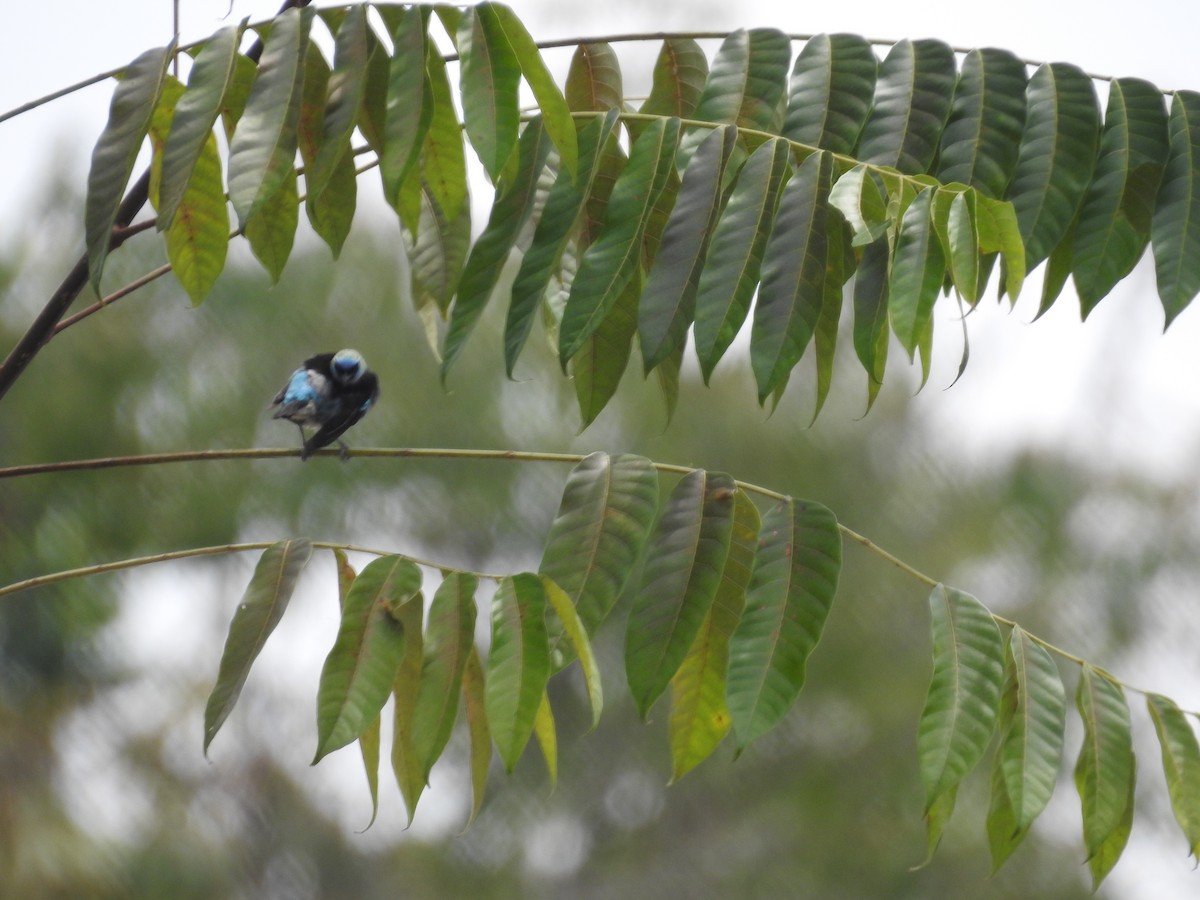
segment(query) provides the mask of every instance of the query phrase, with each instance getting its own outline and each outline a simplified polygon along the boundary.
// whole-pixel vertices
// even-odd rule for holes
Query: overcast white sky
[[[958,361],[957,328],[948,317],[940,323],[938,359],[930,386],[918,400],[931,427],[944,431],[946,449],[979,459],[1026,442],[1068,445],[1095,456],[1175,470],[1193,471],[1200,453],[1200,393],[1195,388],[1200,309],[1187,310],[1164,337],[1151,266],[1141,268],[1081,325],[1073,297],[1064,296],[1046,318],[1031,326],[1040,278],[1033,280],[1014,314],[987,303],[971,320],[972,360],[963,381],[945,393]],[[646,31],[774,26],[790,33],[855,32],[874,38],[937,37],[959,48],[1001,46],[1031,60],[1068,60],[1095,74],[1141,76],[1164,88],[1200,89],[1200,20],[1194,0],[1091,0],[1007,0],[1003,2],[861,0],[819,3],[731,0],[603,0],[593,3],[556,0],[516,0],[511,4],[538,38]],[[129,61],[144,49],[169,41],[173,24],[171,0],[44,0],[7,4],[0,39],[0,112]],[[37,215],[37,191],[53,161],[81,185],[91,148],[106,117],[111,81],[0,125],[0,241],[19,230],[25,217]],[[1180,897],[1200,894],[1200,882],[1172,843],[1165,868],[1122,862],[1109,881],[1135,896]],[[264,18],[276,11],[276,0],[181,0],[183,41],[195,40],[240,17]],[[1131,851],[1147,862],[1163,860],[1135,830]]]

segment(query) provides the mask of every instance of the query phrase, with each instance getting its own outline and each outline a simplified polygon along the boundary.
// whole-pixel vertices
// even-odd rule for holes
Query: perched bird
[[[338,440],[343,461],[347,458],[348,448],[339,437],[363,417],[379,396],[378,377],[367,369],[363,356],[354,349],[344,349],[334,353],[318,354],[308,359],[293,373],[288,382],[273,399],[274,418],[289,420],[298,426],[302,439],[301,459],[305,460],[316,450]],[[309,438],[305,432],[305,425],[317,426],[318,430]]]

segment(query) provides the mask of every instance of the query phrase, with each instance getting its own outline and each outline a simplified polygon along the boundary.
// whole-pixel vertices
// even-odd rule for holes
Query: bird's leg
[[[338,441],[340,449],[340,458],[343,463],[348,461],[349,457],[349,449],[345,442],[340,439]]]
[[[307,437],[304,431],[303,427],[300,423],[296,423],[301,435],[301,461],[306,460],[308,455],[306,446],[307,442]]]

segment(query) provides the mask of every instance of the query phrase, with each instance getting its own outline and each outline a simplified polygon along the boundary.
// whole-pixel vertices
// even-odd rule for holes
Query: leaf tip
[[[356,834],[365,834],[373,825],[377,818],[378,810],[377,803],[373,808],[371,817],[367,824],[366,824],[363,829],[355,831]]]

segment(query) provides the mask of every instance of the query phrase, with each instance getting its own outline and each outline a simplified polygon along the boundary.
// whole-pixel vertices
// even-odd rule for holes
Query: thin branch
[[[585,38],[563,38],[535,41],[538,50],[557,49],[577,46],[584,43],[631,43],[661,41],[670,38],[688,38],[696,40],[718,40],[728,37],[729,31],[709,31],[673,32],[640,32],[593,36]],[[94,76],[22,105],[0,115],[1,122],[117,75],[123,70],[123,66]],[[898,43],[898,39],[864,37],[865,41],[873,46],[890,47]],[[791,33],[786,36],[793,42],[806,42],[818,35],[803,33]],[[1116,76],[1107,74],[1086,72],[1087,77],[1097,81],[1112,81]],[[1043,65],[1045,61],[1019,57],[1020,62],[1027,67],[1036,68]],[[206,38],[178,48],[177,55],[204,44]],[[964,55],[974,49],[952,45],[951,50],[957,54]],[[460,56],[456,53],[443,54],[443,59],[448,62],[457,61]],[[1165,96],[1175,94],[1175,89],[1160,89]],[[262,23],[250,23],[249,28],[253,29]]]
[[[92,304],[69,317],[61,320],[53,329],[54,335],[88,317],[115,301],[154,281],[173,270],[171,264],[167,263],[160,266]]]
[[[73,93],[114,77],[122,71],[126,66],[124,66],[103,72],[55,91],[42,97],[33,100],[0,114],[0,123],[30,111]]]
[[[864,162],[851,155],[838,153],[786,138],[779,134],[746,127],[726,122],[717,122],[686,118],[679,118],[682,127],[715,129],[725,127],[735,127],[739,135],[745,135],[757,138],[762,141],[777,140],[786,140],[790,147],[796,150],[805,151],[809,154],[824,152],[847,169],[861,166],[877,174],[887,186],[890,179],[898,183],[911,182],[921,188],[925,186],[918,180],[920,176],[907,174],[879,164]],[[662,115],[625,111],[621,111],[619,117],[622,121],[652,122],[662,119]],[[595,111],[572,111],[572,118],[596,118],[607,114]]]
[[[253,448],[247,449],[203,450],[61,461],[0,468],[0,480],[12,478],[77,471],[208,461],[287,458],[299,456],[299,450],[292,448]],[[361,448],[348,451],[351,457],[374,458],[425,458],[494,460],[537,461],[575,464],[585,458],[579,454],[518,451],[435,448]],[[659,470],[681,473],[692,471],[690,467],[657,463]],[[314,452],[313,456],[339,456],[341,452],[326,448]]]
[[[276,542],[264,541],[221,545],[167,552],[71,569],[31,578],[0,587],[0,597],[43,586],[80,578],[130,569],[157,563],[267,549]],[[369,554],[379,557],[388,556],[398,556],[425,568],[444,569],[440,564],[410,555],[345,543],[314,541],[312,547],[322,549],[338,549]],[[493,573],[477,572],[457,568],[454,570],[474,575],[482,580],[501,581],[505,576]]]

